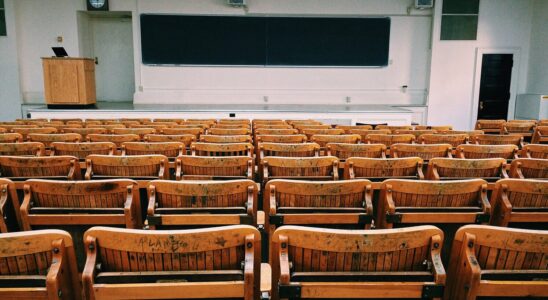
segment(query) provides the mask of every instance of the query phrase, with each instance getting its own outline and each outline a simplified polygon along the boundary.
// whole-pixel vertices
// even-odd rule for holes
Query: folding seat
[[[86,157],[93,154],[114,155],[116,151],[116,145],[111,142],[97,142],[75,143],[55,142],[51,144],[50,153],[51,156],[62,156],[67,155],[76,157],[80,160],[85,160]]]
[[[548,159],[519,158],[512,161],[510,168],[510,178],[529,179],[548,179]]]
[[[228,136],[220,135],[201,135],[200,138],[200,142],[209,143],[252,143],[252,139],[250,135],[226,135]]]
[[[89,155],[86,159],[86,168],[85,179],[89,180],[117,178],[128,178],[148,183],[148,181],[156,179],[169,179],[168,162],[168,158],[163,155],[152,154],[152,155],[119,156],[101,155]]]
[[[117,148],[121,148],[122,144],[125,142],[136,142],[140,141],[140,136],[135,134],[88,134],[87,137],[88,142],[111,142],[115,144],[116,144]]]
[[[144,140],[144,136],[148,134],[154,134],[156,133],[156,129],[152,128],[114,128],[116,129],[112,129],[112,133],[115,134],[135,134],[139,136],[141,141]]]
[[[438,131],[430,129],[416,130],[417,129],[411,130],[403,129],[399,129],[394,131],[394,134],[410,134],[414,135],[416,140],[418,140],[419,136],[425,134],[434,134]]]
[[[536,144],[526,144],[528,145],[524,145],[521,151],[520,157],[523,158],[533,158],[544,159],[548,159],[548,145]]]
[[[373,158],[351,157],[346,160],[344,167],[344,179],[368,179],[372,181],[382,181],[389,178],[412,179],[424,179],[422,168],[424,161],[418,157],[396,158]]]
[[[479,119],[481,120],[477,120],[475,127],[476,130],[481,130],[485,132],[485,133],[492,134],[490,133],[500,134],[502,127],[506,121],[506,120],[502,119],[494,120],[483,120]]]
[[[179,156],[187,154],[185,144],[178,142],[158,142],[154,143],[142,142],[126,142],[122,144],[122,156],[139,155],[145,155],[156,154],[163,155],[171,159]]]
[[[412,125],[388,125],[380,124],[375,127],[375,129],[385,129],[390,130],[393,135],[397,130],[414,130],[414,129]]]
[[[299,134],[299,132],[297,129],[289,128],[258,128],[254,130],[254,134],[255,136],[260,135],[292,135]]]
[[[327,151],[326,152],[326,156],[334,156],[338,158],[342,161],[347,159],[351,157],[357,157],[380,158],[386,158],[386,146],[383,144],[357,144],[335,143],[328,143],[326,146]]]
[[[57,133],[57,129],[50,127],[29,128],[14,127],[16,128],[12,128],[11,132],[20,134],[23,136],[23,140],[26,141],[28,140],[28,135],[37,133],[42,134],[52,134]]]
[[[531,143],[536,144],[544,144],[548,143],[548,123],[545,124],[547,125],[540,126],[540,125],[536,127],[533,136],[531,140]]]
[[[77,180],[81,178],[79,162],[77,158],[72,156],[54,156],[32,157],[4,156],[0,156],[0,177],[8,178],[14,181],[23,181],[32,178],[52,179]]]
[[[415,136],[408,134],[397,135],[393,134],[367,134],[365,142],[369,144],[383,144],[390,148],[394,144],[400,144],[404,143],[409,144],[413,144],[415,140]]]
[[[55,134],[28,134],[28,140],[32,142],[39,142],[43,144],[48,151],[52,143],[57,142],[70,142],[74,143],[82,141],[82,135],[75,133],[57,133]]]
[[[155,142],[180,142],[184,144],[186,148],[189,148],[191,143],[195,142],[196,140],[196,136],[192,134],[171,135],[153,134],[147,134],[149,135],[145,135],[144,139],[145,141],[150,143]]]
[[[306,135],[308,140],[311,140],[313,135],[342,135],[346,132],[342,129],[318,129],[306,128],[299,131],[303,134]]]
[[[509,160],[518,158],[518,146],[514,145],[483,145],[466,144],[460,145],[456,148],[456,157],[461,158],[471,158],[475,159],[482,158],[503,158]]]
[[[523,148],[523,136],[519,135],[501,135],[486,134],[471,136],[470,142],[480,145],[505,145],[510,144],[518,146]]]
[[[120,128],[126,128],[126,126],[124,124],[120,123],[115,123],[113,124],[99,124],[101,125],[94,124],[90,124],[86,125],[86,128],[102,128],[107,130],[107,134],[113,134],[113,129]]]
[[[16,231],[21,228],[20,217],[19,210],[20,204],[15,185],[10,179],[0,178],[0,215],[2,216],[0,219],[0,233],[11,232]]]
[[[368,130],[372,130],[374,126],[370,125],[336,125],[335,128],[338,129],[344,129],[346,134],[351,134],[351,130],[356,129]]]
[[[361,140],[361,136],[357,134],[349,134],[335,135],[331,135],[315,134],[317,135],[312,135],[311,140],[311,141],[316,143],[319,144],[322,150],[325,150],[327,144],[330,143],[336,143],[355,144],[359,144]]]
[[[72,127],[63,129],[64,134],[65,133],[76,133],[81,135],[82,137],[81,141],[85,141],[89,140],[87,138],[88,134],[107,134],[108,130],[105,128],[73,128]]]
[[[184,155],[176,158],[176,180],[186,179],[195,180],[216,180],[239,179],[254,179],[254,167],[253,158],[249,156],[192,156]]]
[[[165,128],[160,131],[164,135],[187,135],[191,134],[195,136],[196,140],[204,133],[204,129],[197,127],[193,127],[195,128]]]
[[[261,166],[260,170],[263,184],[266,184],[269,180],[278,179],[316,180],[339,180],[338,168],[339,160],[335,157],[331,156],[315,157],[280,157],[268,156],[261,160]]]
[[[452,146],[449,144],[402,144],[398,143],[392,145],[390,150],[390,154],[392,158],[415,157],[419,157],[426,161],[436,157],[443,157],[452,158]]]
[[[361,129],[352,129],[348,130],[348,133],[351,134],[358,134],[361,136],[361,140],[364,144],[367,140],[367,135],[372,134],[391,134],[391,131],[387,129],[378,130],[368,129],[363,129],[359,128]]]
[[[0,143],[16,143],[23,142],[23,137],[21,134],[17,133],[0,133]]]
[[[536,125],[536,121],[527,121],[523,122],[507,122],[502,125],[501,134],[518,134],[525,137],[529,140],[533,135]]]
[[[492,182],[509,177],[506,171],[506,160],[502,158],[474,159],[461,159],[439,158],[433,158],[428,162],[427,179],[432,180],[448,180],[474,178],[481,178],[489,182]]]
[[[260,160],[261,160],[268,156],[293,157],[319,157],[320,146],[316,143],[297,143],[293,144],[277,143],[259,143],[259,156]]]
[[[221,128],[210,128],[207,130],[207,134],[214,135],[249,135],[253,132],[248,128],[233,128],[229,129]]]
[[[439,131],[452,130],[454,126],[448,125],[429,126],[425,125],[417,125],[416,127],[415,125],[415,130],[432,130]]]
[[[231,143],[225,144],[196,142],[191,144],[191,155],[194,156],[248,156],[252,157],[254,149],[252,144],[248,143]]]
[[[45,150],[44,144],[39,142],[23,142],[21,143],[0,143],[0,155],[9,156],[42,156],[46,155]]]

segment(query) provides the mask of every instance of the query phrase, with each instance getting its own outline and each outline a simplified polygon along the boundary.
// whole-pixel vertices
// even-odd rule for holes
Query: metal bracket
[[[371,215],[363,214],[359,214],[358,219],[358,223],[360,226],[373,223],[372,222],[373,218]]]
[[[479,224],[482,223],[488,223],[490,220],[490,216],[489,214],[485,214],[481,213],[482,214],[477,214],[476,217],[475,223]]]
[[[402,214],[398,213],[392,214],[387,213],[386,216],[386,221],[389,223],[401,223],[402,219]]]
[[[422,290],[422,294],[421,298],[424,299],[428,299],[439,298],[443,297],[444,290],[444,286],[442,285],[424,285]]]
[[[162,219],[160,215],[154,215],[152,216],[147,216],[148,225],[161,225],[162,223]]]
[[[284,217],[285,216],[276,214],[269,217],[269,220],[270,224],[278,226],[280,226],[284,224]]]
[[[297,285],[279,285],[279,298],[296,299],[301,299],[301,286]]]

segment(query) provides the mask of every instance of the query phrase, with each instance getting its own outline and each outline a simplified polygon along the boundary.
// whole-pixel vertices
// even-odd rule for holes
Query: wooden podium
[[[95,70],[95,64],[93,59],[87,58],[68,58],[46,57],[42,59],[44,76],[45,98],[47,106],[64,105],[92,105],[96,103]]]

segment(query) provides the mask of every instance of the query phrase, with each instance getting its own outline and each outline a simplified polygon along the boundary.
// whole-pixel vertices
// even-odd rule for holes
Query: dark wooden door
[[[478,111],[478,119],[507,119],[510,96],[510,89],[513,60],[513,54],[484,54],[482,63],[480,87]]]

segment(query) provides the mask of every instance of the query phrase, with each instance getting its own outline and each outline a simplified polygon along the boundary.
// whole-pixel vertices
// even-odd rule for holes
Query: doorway
[[[483,54],[482,60],[480,85],[479,92],[478,119],[506,119],[508,115],[509,105],[511,94],[511,85],[513,62],[513,54]]]

